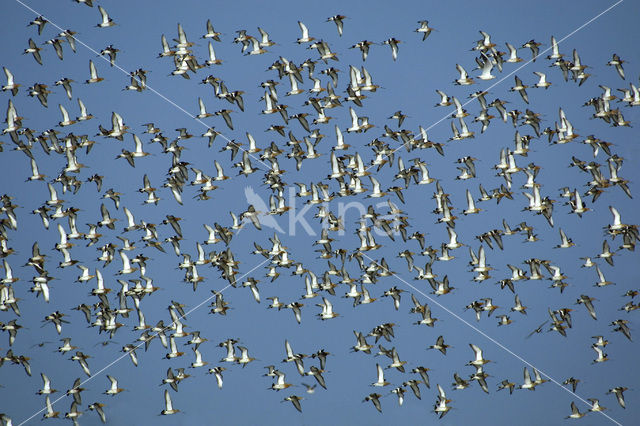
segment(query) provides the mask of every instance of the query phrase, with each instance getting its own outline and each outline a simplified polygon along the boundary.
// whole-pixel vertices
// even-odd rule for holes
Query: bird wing
[[[480,361],[483,360],[482,354],[482,350],[477,346],[473,344],[470,344],[470,346],[474,352],[475,353],[476,361]]]
[[[173,409],[171,398],[168,390],[165,389],[164,395],[166,411],[172,411]]]
[[[99,11],[102,17],[102,22],[103,24],[107,24],[109,21],[109,16],[107,12],[102,6],[98,6]]]
[[[358,123],[358,117],[354,109],[350,107],[350,113],[352,121],[352,126],[353,128],[357,128],[359,124]]]
[[[199,105],[200,115],[205,115],[207,114],[205,105],[201,98],[199,96],[198,101]]]
[[[309,37],[309,33],[307,28],[303,22],[299,21],[298,20],[298,24],[302,32],[302,39],[308,39]]]
[[[380,184],[378,180],[374,177],[370,175],[369,177],[373,186],[373,193],[380,193]]]
[[[621,218],[620,214],[616,208],[612,206],[609,207],[609,208],[613,216],[613,224],[614,226],[618,226],[621,225]]]
[[[63,122],[68,122],[70,121],[68,112],[67,111],[65,108],[65,107],[60,104],[59,103],[59,108],[62,114],[63,118]]]
[[[129,259],[127,255],[124,251],[120,250],[119,253],[123,263],[123,269],[126,270],[130,269],[130,263]]]
[[[440,400],[446,400],[446,395],[444,390],[438,383],[437,386]]]
[[[468,78],[468,75],[466,71],[463,67],[458,64],[456,64],[456,67],[458,71],[460,74],[460,79],[463,80]]]
[[[471,193],[467,188],[466,195],[467,195],[468,209],[468,210],[473,211],[471,210],[475,210],[475,203]],[[452,228],[447,228],[450,229]]]
[[[377,382],[379,383],[383,383],[384,381],[384,371],[380,365],[378,364],[376,364],[377,370]]]
[[[262,43],[269,43],[269,36],[267,32],[260,27],[258,27],[258,31],[259,31],[261,35],[261,39]]]
[[[92,60],[90,60],[90,77],[93,81],[94,80],[98,78],[97,70]]]
[[[136,226],[135,220],[133,215],[130,210],[126,207],[123,208],[123,209],[128,221],[128,227],[133,228]]]

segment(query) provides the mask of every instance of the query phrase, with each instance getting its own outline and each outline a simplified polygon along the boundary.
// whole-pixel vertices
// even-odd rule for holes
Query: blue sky
[[[76,177],[84,181],[95,173],[105,176],[101,193],[85,181],[76,195],[55,184],[64,206],[80,208],[77,221],[81,233],[99,220],[103,202],[117,222],[115,231],[99,228],[104,235],[92,248],[80,241],[71,249],[72,257],[93,271],[98,267],[112,291],[108,296],[113,307],[118,304],[116,279],[138,279],[139,273],[116,275],[121,266],[118,256],[107,267],[98,261],[96,248],[118,238],[126,224],[125,205],[139,221],[156,224],[161,241],[175,234],[170,226],[160,224],[167,214],[182,218],[181,251],[196,257],[196,242],[208,238],[202,224],[231,226],[230,210],[238,215],[257,202],[246,192],[254,191],[267,203],[271,191],[263,184],[264,166],[252,158],[252,165],[261,169],[247,177],[237,176],[229,152],[219,152],[229,138],[247,145],[246,131],[263,150],[273,141],[287,153],[286,138],[264,130],[273,124],[283,124],[279,114],[265,115],[260,83],[279,76],[267,68],[282,56],[298,65],[319,53],[294,42],[300,35],[297,21],[305,22],[311,36],[327,42],[340,59],[326,64],[319,60],[314,74],[325,86],[331,80],[319,71],[332,65],[340,71],[336,94],[344,97],[351,65],[366,68],[380,89],[367,93],[361,108],[347,102],[325,112],[334,119],[316,127],[327,136],[316,147],[322,156],[305,160],[299,172],[293,160],[280,155],[283,180],[294,189],[294,182],[328,182],[332,192],[339,186],[330,180],[330,149],[335,143],[335,123],[351,147],[346,154],[359,153],[367,165],[375,156],[367,144],[377,137],[398,149],[398,143],[382,135],[385,125],[398,130],[397,122],[388,118],[398,109],[408,116],[401,127],[418,135],[418,127],[430,128],[429,138],[444,144],[445,157],[430,149],[396,152],[392,167],[371,168],[384,189],[401,183],[394,179],[399,156],[408,167],[416,157],[428,164],[429,171],[450,195],[460,241],[478,251],[477,235],[502,226],[503,219],[513,226],[525,220],[540,240],[524,243],[525,233],[504,238],[504,250],[485,248],[492,278],[473,283],[467,246],[451,251],[453,261],[435,261],[433,270],[440,280],[446,275],[455,290],[444,297],[431,296],[427,281],[414,281],[404,259],[396,257],[405,248],[415,253],[416,266],[424,266],[418,243],[375,234],[381,249],[366,252],[365,263],[384,258],[395,275],[367,286],[376,303],[352,307],[352,300],[339,297],[349,289],[342,283],[336,288],[336,297],[325,293],[304,302],[301,325],[296,323],[290,310],[268,309],[268,297],[294,302],[304,293],[304,279],[278,268],[281,274],[274,282],[265,277],[265,258],[251,253],[255,242],[268,249],[275,228],[266,224],[258,231],[248,222],[228,245],[239,262],[239,276],[258,278],[262,301],[257,305],[248,288],[226,288],[223,295],[231,308],[226,316],[208,314],[210,292],[228,287],[217,270],[199,265],[198,272],[206,279],[193,292],[169,243],[162,243],[166,253],[146,247],[138,230],[126,235],[137,248],[129,253],[148,255],[147,274],[160,290],[140,302],[148,324],[172,322],[167,309],[173,299],[194,310],[182,322],[209,340],[198,347],[209,366],[187,370],[192,376],[170,391],[174,406],[182,411],[172,416],[162,416],[164,386],[159,386],[168,368],[188,367],[194,359],[188,338],[176,338],[185,355],[171,361],[156,338],[147,352],[138,348],[138,367],[120,349],[139,337],[135,311],[119,320],[124,326],[110,339],[88,325],[80,313],[70,308],[99,301],[89,294],[96,280],[83,284],[75,282],[81,270],[57,267],[63,256],[53,248],[59,239],[57,224],[68,230],[67,219],[52,220],[47,231],[38,216],[29,214],[50,197],[45,182],[24,182],[30,174],[30,160],[3,134],[0,192],[15,198],[18,229],[8,230],[8,245],[16,251],[5,258],[20,280],[12,285],[19,300],[19,318],[11,310],[0,312],[0,323],[15,319],[23,326],[11,348],[7,332],[0,333],[0,354],[9,350],[30,357],[32,377],[8,360],[0,367],[0,409],[19,424],[44,408],[44,397],[36,394],[44,372],[58,391],[50,399],[57,400],[77,377],[87,379],[77,363],[56,352],[61,337],[70,337],[88,359],[93,374],[83,387],[80,424],[99,424],[97,415],[86,408],[95,401],[104,403],[109,424],[396,424],[436,421],[442,424],[558,424],[569,414],[572,400],[583,413],[590,407],[579,399],[598,398],[610,418],[591,412],[581,420],[582,424],[631,423],[639,416],[635,384],[639,375],[632,369],[639,347],[608,325],[618,318],[628,320],[634,338],[637,313],[618,310],[630,299],[621,295],[636,288],[637,253],[625,250],[615,253],[613,267],[600,259],[595,260],[613,286],[594,288],[596,268],[580,268],[584,256],[596,257],[605,239],[616,250],[621,244],[602,229],[613,221],[608,206],[616,206],[625,224],[637,223],[638,198],[629,199],[619,187],[608,187],[596,202],[583,198],[590,210],[579,219],[559,195],[562,186],[585,192],[591,175],[569,166],[572,156],[602,164],[607,177],[607,157],[602,151],[594,159],[591,148],[580,142],[589,134],[613,144],[610,150],[625,160],[619,175],[629,180],[632,193],[638,180],[639,152],[636,126],[640,115],[635,107],[611,101],[612,108],[619,108],[633,127],[613,127],[592,117],[593,108],[582,105],[603,92],[638,84],[638,48],[633,44],[638,5],[626,0],[559,44],[568,59],[575,48],[591,76],[582,86],[566,81],[544,54],[533,63],[506,64],[493,81],[455,87],[456,63],[478,77],[472,48],[485,30],[500,51],[534,39],[548,48],[552,34],[559,41],[614,4],[542,2],[532,7],[530,3],[485,2],[483,4],[410,2],[372,7],[367,2],[325,2],[310,9],[293,2],[251,2],[212,7],[209,2],[97,2],[92,8],[74,2],[7,2],[0,20],[2,62],[21,86],[17,95],[0,94],[4,106],[11,98],[22,120],[36,134],[55,128],[64,134],[88,135],[95,143],[90,153],[78,149],[78,160],[86,166]],[[556,123],[561,107],[580,137],[565,145],[549,145],[545,136],[532,139],[528,157],[515,157],[521,168],[532,162],[541,167],[537,179],[542,195],[555,199],[552,229],[542,216],[521,210],[528,205],[521,186],[527,181],[523,173],[513,175],[514,200],[480,202],[481,214],[463,217],[467,188],[479,199],[478,183],[489,191],[504,182],[494,169],[502,148],[512,148],[515,128],[495,117],[484,135],[473,119],[481,111],[475,100],[464,107],[471,114],[465,119],[476,138],[448,142],[453,107],[433,107],[440,100],[436,88],[467,103],[469,94],[493,86],[486,98],[508,100],[505,108],[539,112],[543,129]],[[180,159],[213,176],[215,159],[232,179],[217,183],[209,201],[198,201],[196,186],[184,185],[183,206],[175,202],[168,188],[163,188],[172,157],[150,142],[142,123],[152,122],[171,140],[185,127],[194,137],[179,144],[185,148]],[[446,225],[436,223],[435,185],[411,185],[404,193],[406,204],[392,196],[380,199],[365,198],[371,192],[369,178],[361,179],[368,192],[357,196],[337,198],[327,206],[337,214],[342,204],[374,205],[381,214],[389,198],[408,215],[409,233],[425,233],[427,244],[436,248],[448,240]],[[221,42],[212,42],[222,65],[200,70],[188,80],[172,75],[173,59],[156,57],[161,50],[160,38],[163,33],[172,45],[180,22],[200,63],[207,59],[207,41],[201,38],[207,19],[221,32]],[[310,236],[300,225],[292,227],[289,215],[271,216],[283,232],[278,236],[293,259],[321,277],[328,266],[311,245],[320,236],[321,222],[313,216],[318,210],[312,206],[304,217],[316,233]],[[385,378],[393,384],[380,389],[369,386],[376,379],[376,364],[388,366],[389,358],[350,352],[356,330],[366,334],[379,324],[396,323],[392,342],[380,341],[385,348],[396,347],[407,373],[385,369]],[[562,269],[568,285],[564,291],[549,288],[550,280],[516,282],[516,292],[528,308],[527,316],[510,311],[514,295],[495,282],[511,275],[506,264],[518,265],[528,271],[525,259],[547,259]],[[300,377],[293,364],[281,363],[287,338],[296,353],[330,352],[324,374],[328,389],[307,394],[302,383],[315,384],[312,376]],[[535,390],[495,391],[504,378],[521,385],[525,361],[560,382],[571,376],[581,380],[574,396],[550,381]],[[23,267],[36,240],[47,257],[52,299],[48,304],[29,291],[33,267]],[[31,37],[39,46],[60,32],[52,24],[77,31],[77,53],[63,43],[64,61],[57,58],[52,46],[42,45],[43,67],[22,53]],[[470,342],[483,348],[490,394],[484,394],[475,382],[464,390],[451,390],[455,371],[466,380],[474,367],[464,365],[473,358]],[[548,309],[572,308],[573,326],[566,337],[545,331],[528,339],[525,336],[549,318]],[[232,42],[238,29],[257,37],[259,25],[276,43],[266,54],[243,56],[240,45]],[[345,234],[331,233],[333,249],[343,248],[352,254],[359,245],[357,208],[345,211]],[[431,389],[421,384],[421,401],[407,389],[402,407],[390,390],[418,376],[410,370],[420,365],[430,368]],[[210,73],[223,81],[230,91],[243,90],[245,110],[214,96],[213,87],[197,84]],[[67,164],[64,155],[45,154],[38,144],[32,147],[40,172],[53,180]],[[217,361],[226,353],[218,344],[230,337],[257,359],[245,367]],[[309,92],[289,97],[286,78],[276,87],[290,114],[309,112],[309,121],[317,115],[305,104]],[[516,74],[527,85],[535,85],[534,71],[544,72],[552,83],[549,89],[528,89],[529,105],[510,90]],[[130,128],[122,141],[96,135],[99,125],[111,129],[111,112],[118,112]],[[410,312],[412,292],[422,303],[428,303],[437,322],[435,328],[413,325],[420,317]],[[81,98],[94,119],[61,129],[59,103],[67,108],[72,118],[79,114],[76,98]],[[122,149],[134,150],[133,133],[142,139],[149,157],[137,159],[135,168],[116,158]],[[472,311],[463,308],[475,300],[489,296],[500,308],[477,322]],[[198,113],[198,96],[210,112],[231,108],[234,130],[227,129],[222,117],[192,119]],[[128,71],[147,69],[149,90],[135,92],[122,90],[129,82]],[[456,158],[476,157],[477,178],[457,181]],[[349,133],[349,106],[376,125],[366,133]],[[592,335],[605,335],[610,361],[593,365]],[[269,389],[274,380],[263,375],[271,363],[295,386],[279,392]],[[440,383],[454,408],[440,421],[432,411]],[[48,109],[27,95],[27,87],[38,81],[49,86]],[[138,192],[146,173],[161,200],[157,206],[144,204],[145,195]],[[59,336],[42,318],[58,310],[70,321]],[[323,295],[331,300],[339,317],[324,322],[316,318]],[[596,298],[597,322],[575,301],[583,294]],[[115,68],[94,53],[111,44],[119,49]],[[626,81],[606,64],[614,52],[625,60]],[[359,50],[348,48],[362,39],[377,42],[363,64]],[[405,291],[396,312],[390,298],[380,296],[393,285]],[[112,28],[96,28],[101,3],[116,23]],[[451,347],[446,356],[426,348],[441,334]],[[630,388],[625,393],[627,408],[622,410],[608,390],[617,386]],[[109,384],[107,373],[127,390],[114,398],[103,394]],[[210,149],[200,136],[210,125],[222,133]],[[436,28],[425,42],[415,31],[419,19]],[[49,20],[40,37],[35,28],[25,26],[40,13]],[[568,249],[555,249],[561,227],[576,245]],[[224,366],[224,387],[218,390],[209,367]],[[64,77],[74,80],[71,100],[54,82]],[[364,398],[374,391],[383,395],[379,414]],[[383,41],[393,37],[401,41],[397,62]],[[118,211],[111,200],[100,198],[110,188],[122,193]],[[302,414],[282,399],[292,394],[302,397]],[[330,15],[345,14],[343,35],[339,37]],[[307,134],[295,118],[286,126],[299,139]],[[92,59],[103,82],[87,85]],[[69,410],[73,398],[65,397],[53,407],[63,414]],[[497,326],[497,315],[507,314],[514,322],[508,326]],[[360,277],[356,261],[346,262],[350,277]],[[205,247],[207,251],[225,251],[224,242]],[[300,197],[289,204],[298,211],[305,207]],[[519,126],[520,134],[535,135],[529,126]],[[526,62],[531,58],[529,49],[517,50]],[[317,360],[305,358],[305,366],[318,365]],[[303,71],[306,91],[313,86]]]

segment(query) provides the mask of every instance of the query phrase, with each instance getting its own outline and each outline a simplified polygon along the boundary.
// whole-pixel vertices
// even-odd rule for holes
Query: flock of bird
[[[419,401],[431,385],[428,371],[447,368],[441,363],[403,359],[394,343],[394,323],[386,322],[369,330],[356,330],[352,348],[337,347],[320,335],[315,353],[296,353],[285,336],[283,361],[260,359],[260,348],[246,348],[241,337],[221,339],[217,331],[186,327],[191,308],[178,300],[186,290],[201,293],[213,315],[234,316],[226,293],[249,291],[260,310],[264,293],[274,314],[291,311],[290,320],[303,327],[314,315],[322,321],[334,321],[339,311],[390,299],[395,311],[410,310],[418,327],[440,328],[425,297],[427,290],[446,306],[447,294],[494,279],[489,273],[501,271],[497,287],[486,287],[486,295],[459,310],[477,321],[494,314],[500,327],[513,327],[514,316],[529,314],[518,292],[525,282],[549,281],[549,306],[534,309],[545,321],[525,337],[554,332],[566,337],[573,327],[574,302],[562,297],[568,285],[580,286],[582,293],[575,302],[596,322],[598,289],[615,283],[607,279],[617,257],[632,256],[640,234],[629,213],[597,200],[606,193],[632,197],[630,182],[620,175],[624,159],[614,152],[615,145],[594,135],[580,136],[561,106],[557,118],[535,111],[534,89],[554,92],[554,86],[586,83],[594,66],[606,65],[615,68],[614,78],[627,85],[616,92],[602,82],[602,93],[585,101],[600,126],[630,127],[623,114],[640,104],[640,89],[625,78],[624,61],[613,51],[609,63],[586,65],[576,49],[567,55],[553,36],[547,50],[541,42],[505,43],[505,53],[486,31],[471,46],[475,63],[451,66],[454,86],[479,87],[466,102],[448,93],[454,88],[433,89],[435,107],[448,115],[452,134],[448,141],[431,141],[424,127],[413,130],[401,127],[407,116],[400,109],[388,117],[367,116],[367,107],[381,87],[366,68],[371,46],[388,45],[390,68],[402,53],[402,43],[432,43],[434,27],[421,20],[411,34],[378,42],[352,40],[343,46],[361,51],[361,63],[352,66],[339,59],[343,52],[299,21],[300,37],[273,41],[266,29],[236,31],[235,38],[216,31],[210,19],[196,43],[178,23],[176,39],[158,33],[162,45],[157,60],[169,65],[177,84],[204,84],[193,118],[206,129],[202,134],[192,128],[166,129],[161,122],[133,123],[114,110],[110,117],[94,117],[80,97],[74,103],[74,86],[83,80],[98,96],[105,78],[119,78],[118,48],[110,44],[88,63],[87,73],[29,85],[6,65],[2,88],[7,106],[0,157],[3,164],[28,158],[32,192],[20,208],[8,180],[2,185],[0,236],[3,277],[0,281],[0,327],[9,346],[0,358],[0,370],[20,364],[31,377],[31,358],[49,354],[14,354],[14,346],[27,332],[22,325],[21,304],[43,304],[57,309],[44,318],[43,340],[61,340],[57,350],[83,371],[65,390],[41,370],[42,419],[65,417],[77,424],[81,415],[94,410],[104,423],[110,416],[106,399],[89,403],[81,398],[95,367],[84,343],[66,335],[66,328],[83,321],[109,341],[127,339],[121,350],[137,368],[152,351],[172,362],[161,382],[165,416],[181,412],[172,399],[184,380],[207,370],[221,390],[225,371],[240,368],[265,368],[270,391],[290,391],[292,374],[315,383],[283,397],[300,413],[316,391],[331,389],[330,365],[351,350],[371,372],[373,390],[358,397],[383,412],[382,396],[393,393],[401,406],[409,389]],[[541,231],[559,233],[557,250],[569,250],[576,244],[559,226],[593,211],[607,218],[601,250],[570,265],[528,256],[524,243],[522,264],[499,264],[499,253],[515,237],[537,245]],[[482,392],[533,390],[550,380],[529,364],[521,377],[496,381],[484,353],[495,348],[471,341],[467,375],[454,371],[452,384],[437,383],[432,411],[441,418],[456,406],[450,390],[463,390],[477,383]],[[231,90],[217,74],[227,60],[216,55],[217,44],[234,43],[244,56],[270,55],[273,48],[291,41],[316,55],[299,64],[280,55],[260,77],[261,100],[249,99],[245,90]],[[89,52],[76,33],[38,15],[27,25],[35,27],[24,48],[36,67]],[[306,247],[316,261],[298,261],[303,255],[287,248],[287,232],[274,232],[276,218],[295,211],[292,201],[312,206],[321,235]],[[537,180],[546,164],[527,163],[528,152],[541,151],[553,156],[556,146],[570,143],[575,147],[567,161],[588,188],[542,188]],[[514,145],[495,148],[496,166],[480,168],[472,155],[454,159],[446,152],[456,143],[485,143],[482,134],[495,126],[513,126]],[[28,211],[42,219],[37,232],[59,233],[59,241],[51,251],[35,240],[30,256],[12,249],[12,242],[23,240],[21,225]],[[520,206],[527,216],[499,218],[500,226],[460,236],[455,225],[488,209],[499,214],[505,204]],[[236,134],[235,116],[255,112],[273,118],[269,143],[247,132],[242,142],[229,137]],[[262,195],[246,189],[247,209],[230,213],[215,203],[217,190],[249,183],[261,184]],[[599,400],[610,393],[622,409],[629,383],[605,383],[602,395],[592,399],[587,412],[571,401],[569,419],[605,411]],[[194,240],[181,230],[192,219],[172,214],[184,204],[215,213]],[[455,179],[468,182],[465,193],[447,194],[448,180],[432,176],[430,163],[453,161],[459,172]],[[626,301],[609,331],[633,339],[627,316],[640,307],[635,301],[638,291],[626,287]],[[483,90],[481,85],[530,61],[537,80],[514,75],[512,88]],[[432,189],[434,212],[425,225],[399,208],[417,194],[425,217],[424,188]],[[29,119],[56,100],[62,120],[40,129],[28,128]],[[189,287],[174,285],[155,272],[153,256],[180,268]],[[108,189],[115,167],[127,167],[124,160],[140,174],[138,184]],[[155,91],[147,69],[128,72],[126,92]],[[81,305],[67,306],[55,296],[59,288],[92,287]],[[255,266],[235,260],[247,249],[233,242],[243,228],[253,233]],[[359,200],[364,207],[354,226],[334,208],[339,200]],[[143,312],[149,299],[167,298],[169,316],[148,320]],[[94,146],[119,146],[117,158],[98,159],[100,168],[87,167]],[[593,269],[594,281],[588,285],[571,282],[564,270],[580,266]],[[449,282],[449,263],[460,269],[468,246],[469,282]],[[613,335],[593,337],[594,364],[609,361],[605,349]],[[97,32],[118,25],[118,17],[97,5]],[[166,157],[167,167],[163,182],[144,163],[149,155]],[[122,399],[116,366],[107,376],[105,396]],[[447,354],[447,334],[437,333],[423,346]],[[329,16],[341,41],[349,36],[346,16]],[[183,152],[189,145],[207,146],[207,157],[185,159]],[[498,306],[492,300],[510,290],[514,303],[511,309]],[[56,411],[55,392],[73,400],[67,412]],[[53,279],[56,271],[77,271],[76,283]],[[39,164],[61,165],[55,177],[42,175]],[[145,209],[162,209],[163,221],[152,224]],[[348,120],[350,126],[330,125],[329,111]],[[137,196],[145,207],[124,206],[124,197]],[[98,201],[80,208],[73,201],[79,195]],[[392,265],[375,253],[385,247],[394,258]],[[562,383],[576,393],[579,380],[571,376]],[[2,422],[11,425],[11,407],[3,406]],[[97,256],[87,257],[80,245],[97,248]],[[490,190],[488,176],[495,173],[501,182]],[[472,102],[479,108],[473,120],[466,108]],[[387,207],[369,205],[370,198],[381,198]],[[221,350],[203,350],[210,339]],[[558,214],[575,214],[556,225]],[[307,182],[285,183],[287,175]],[[446,230],[445,242],[431,236]],[[257,279],[258,268],[265,269],[265,279]],[[360,241],[355,243],[344,236],[354,233]],[[91,8],[92,0],[75,0]],[[402,293],[411,293],[409,307]],[[40,199],[39,187],[50,195]],[[555,201],[555,189],[564,203]],[[102,378],[89,384],[100,387]]]

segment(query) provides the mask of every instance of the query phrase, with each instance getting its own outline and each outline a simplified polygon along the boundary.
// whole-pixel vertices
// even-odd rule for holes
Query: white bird
[[[102,6],[98,6],[98,8],[102,18],[102,21],[96,26],[101,28],[105,28],[116,25],[112,18],[110,18],[107,12]]]
[[[421,40],[425,41],[430,34],[435,28],[431,27],[429,27],[429,22],[426,20],[422,20],[424,21],[417,21],[420,25],[420,27],[414,31],[423,34],[423,39]]]
[[[260,47],[269,47],[277,44],[270,40],[269,35],[265,30],[258,26],[258,30],[261,36],[260,43],[259,42]]]
[[[249,356],[248,352],[248,348],[242,346],[238,346],[238,348],[241,352],[241,353],[240,357],[237,357],[236,362],[244,367],[249,363],[254,360],[256,359],[254,358]]]
[[[197,117],[195,118],[202,119],[213,116],[213,114],[206,112],[206,108],[204,103],[200,97],[198,97],[199,110],[199,114],[195,116]]]
[[[471,131],[469,131],[468,127],[463,119],[464,118],[459,118],[460,130],[460,131],[459,135],[460,139],[470,138],[474,138],[474,136],[475,132]]]
[[[559,52],[559,47],[557,42],[554,36],[551,36],[551,45],[552,51],[551,55],[548,56],[547,59],[555,59],[553,60],[561,59],[564,55]]]
[[[17,131],[21,126],[21,121],[19,118],[16,110],[12,100],[9,99],[7,111],[6,116],[6,120],[7,126],[2,133],[4,134]]]
[[[360,120],[354,109],[350,106],[349,113],[350,111],[351,121],[351,127],[347,128],[346,131],[350,133],[353,132],[361,132],[363,129],[360,123]]]
[[[289,387],[293,385],[292,384],[286,383],[285,380],[285,374],[275,369],[274,373],[276,376],[276,382],[272,384],[271,389],[278,391]]]
[[[579,411],[575,403],[576,402],[571,402],[571,407],[572,413],[568,416],[566,418],[578,419],[581,418],[586,415],[586,412],[584,413],[579,412]]]
[[[180,357],[181,356],[185,353],[178,351],[176,342],[175,341],[174,335],[171,335],[169,340],[170,352],[165,355],[166,358],[169,359]],[[180,324],[177,320],[176,325]]]
[[[338,125],[335,125],[336,141],[336,145],[331,149],[334,150],[344,150],[349,149],[350,145],[344,143],[344,137]],[[333,161],[332,163],[332,168],[333,166]]]
[[[382,42],[384,43],[382,44],[386,44],[390,46],[392,54],[393,61],[397,60],[399,47],[398,44],[402,42],[392,37]]]
[[[195,368],[204,366],[208,364],[208,362],[204,361],[203,361],[201,353],[197,347],[194,347],[193,349],[195,356],[195,360],[191,365],[192,368]]]
[[[160,415],[169,415],[174,414],[179,412],[181,410],[175,409],[174,410],[173,406],[171,398],[168,390],[166,389],[165,388],[164,395],[165,405],[165,409],[161,411]]]
[[[490,80],[495,78],[496,76],[492,75],[491,72],[493,68],[493,64],[490,58],[483,54],[483,65],[481,69],[481,73],[478,77],[479,79],[484,80]]]
[[[45,400],[46,402],[46,412],[43,416],[43,418],[58,418],[59,412],[53,410],[53,407],[49,397],[49,395],[47,395]]]
[[[451,101],[448,95],[442,91],[437,89],[436,90],[436,91],[441,98],[440,102],[435,105],[436,106],[447,106],[451,105]]]
[[[482,351],[479,347],[473,344],[469,344],[469,345],[472,349],[473,350],[475,355],[475,359],[469,362],[468,364],[474,366],[479,367],[491,361],[483,358]]]
[[[97,70],[92,60],[89,61],[90,69],[90,78],[86,80],[86,83],[89,84],[93,83],[97,83],[104,80],[104,78],[99,77],[97,71]]]
[[[396,368],[399,372],[404,372],[404,364],[406,364],[406,361],[401,361],[397,352],[396,347],[392,348],[391,354],[392,362],[387,368]]]
[[[460,85],[470,85],[474,83],[473,79],[469,78],[468,74],[464,68],[458,64],[456,64],[456,67],[460,75],[460,77],[454,81],[455,84]]]
[[[30,177],[29,176],[28,181],[40,180],[44,180],[45,175],[44,175],[40,173],[36,162],[35,159],[31,158],[30,160],[32,173]]]
[[[486,256],[484,248],[485,247],[481,245],[478,251],[478,261],[477,265],[474,266],[473,270],[474,272],[485,273],[489,272],[492,268],[491,267],[486,265]]]
[[[287,96],[290,96],[300,94],[304,92],[304,89],[299,88],[298,83],[298,82],[293,74],[289,74],[289,78],[291,87],[291,90],[286,93]]]
[[[255,38],[251,38],[250,41],[252,45],[252,49],[245,55],[256,55],[266,53],[268,52],[264,49],[262,49],[262,44]]]
[[[598,265],[596,265],[596,272],[598,275],[598,280],[595,284],[595,286],[599,287],[603,287],[609,285],[614,284],[613,282],[609,281],[607,281],[603,273],[600,269]]]
[[[452,400],[447,399],[444,389],[437,383],[438,393],[438,398],[434,407],[434,412],[440,416],[441,419],[451,408],[451,407],[447,405]]]
[[[389,385],[390,383],[385,381],[384,376],[384,371],[382,367],[378,364],[376,364],[377,372],[377,381],[371,384],[371,386],[381,387]]]
[[[201,37],[204,38],[211,38],[217,41],[220,41],[219,35],[220,37],[221,33],[215,31],[213,26],[210,20],[207,20],[207,25],[206,23],[207,29],[207,33]]]
[[[117,379],[112,376],[108,375],[107,376],[107,377],[111,383],[111,384],[110,388],[106,391],[105,390],[105,394],[113,396],[125,390],[118,387],[118,383]]]
[[[379,86],[372,83],[372,78],[370,74],[367,69],[363,66],[362,69],[364,80],[359,87],[359,90],[364,91],[370,91],[375,92]]]
[[[609,209],[613,216],[613,224],[607,226],[607,228],[610,234],[615,234],[619,233],[628,227],[628,225],[621,223],[621,216],[617,209],[613,206],[609,206]]]
[[[224,367],[214,367],[216,368],[209,369],[209,374],[214,374],[216,379],[217,384],[219,389],[221,389],[223,385],[223,378],[222,371],[226,370],[225,369]]]
[[[511,63],[515,63],[523,61],[522,59],[518,57],[517,53],[517,49],[514,46],[507,42],[506,45],[509,51],[509,57],[505,62]]]
[[[169,45],[166,38],[164,34],[162,34],[161,39],[163,50],[158,56],[159,57],[175,56],[176,55],[176,51],[170,49]]]
[[[214,48],[211,42],[208,43],[208,47],[209,59],[204,63],[209,66],[212,65],[218,65],[222,64],[222,60],[218,59],[215,52]]]
[[[61,112],[63,119],[57,124],[61,127],[63,127],[71,125],[77,122],[75,120],[71,120],[67,111],[61,104],[59,104],[59,108]]]
[[[523,306],[519,297],[517,293],[515,296],[515,306],[511,308],[511,311],[514,311],[519,312],[526,315],[526,306]]]
[[[315,38],[309,36],[309,32],[307,26],[306,28],[305,24],[298,20],[298,24],[302,33],[301,37],[296,40],[297,44],[307,43],[312,41],[316,39]]]
[[[119,253],[123,264],[122,269],[117,273],[122,275],[127,274],[129,274],[134,272],[139,269],[136,267],[132,267],[130,261],[130,260],[127,255],[124,251],[120,250]]]
[[[81,115],[76,118],[77,121],[85,121],[93,118],[93,115],[87,113],[87,110],[83,102],[79,97],[78,99],[77,99],[80,110],[80,114]]]
[[[14,96],[17,94],[20,84],[15,83],[13,74],[12,74],[10,70],[5,67],[3,67],[7,80],[7,84],[1,87],[2,91],[7,91],[7,90],[11,91],[12,95]]]
[[[462,105],[458,99],[454,96],[452,96],[451,99],[453,102],[456,108],[456,112],[452,115],[452,117],[457,118],[463,118],[469,114],[463,109]]]
[[[336,317],[340,314],[333,312],[333,307],[331,303],[328,299],[323,297],[323,304],[316,305],[322,307],[322,311],[318,316],[323,320],[331,319]]]
[[[524,382],[521,386],[520,384],[520,389],[524,389],[535,390],[535,388],[537,384],[531,380],[530,375],[528,370],[525,366],[523,371],[524,377]]]
[[[546,76],[544,73],[535,71],[537,72],[532,72],[539,77],[539,81],[534,85],[534,87],[539,88],[543,88],[547,89],[552,84],[546,80]]]
[[[225,180],[230,178],[226,176],[225,177],[222,167],[218,162],[217,160],[214,160],[214,164],[217,172],[217,175],[212,179],[215,181],[220,181]]]
[[[571,238],[567,237],[567,236],[561,228],[560,227],[559,231],[561,239],[561,243],[555,247],[558,248],[569,248],[575,245],[576,244],[572,242]]]
[[[480,212],[481,211],[480,209],[476,207],[474,198],[472,197],[471,192],[467,189],[466,191],[468,208],[462,212],[466,215],[469,214],[476,214]],[[450,229],[452,228],[447,228]]]
[[[100,418],[102,422],[102,423],[106,423],[107,421],[106,415],[103,409],[104,405],[104,404],[97,402],[95,402],[91,404],[87,407],[92,411],[96,411]]]
[[[127,219],[127,226],[123,229],[125,230],[122,231],[127,232],[139,229],[141,228],[141,225],[136,224],[136,222],[133,213],[126,207],[124,207],[123,210]]]
[[[36,392],[40,395],[46,395],[51,394],[57,392],[57,390],[51,388],[51,383],[49,378],[43,373],[41,373],[41,377],[43,381],[43,388],[37,391],[39,392]]]
[[[91,275],[88,267],[81,265],[76,265],[82,272],[81,276],[77,278],[77,281],[82,283],[85,282],[89,281],[94,278],[95,278],[95,275]]]
[[[339,14],[328,18],[326,22],[333,21],[336,25],[339,36],[342,36],[343,32],[343,20],[347,17]]]
[[[366,197],[370,198],[379,198],[384,196],[388,193],[381,191],[380,183],[379,182],[376,178],[371,175],[369,175],[369,177],[373,186],[373,192]]]
[[[588,398],[588,400],[592,403],[592,407],[589,410],[589,411],[594,412],[600,412],[606,410],[606,407],[601,406],[598,399],[592,398]]]

